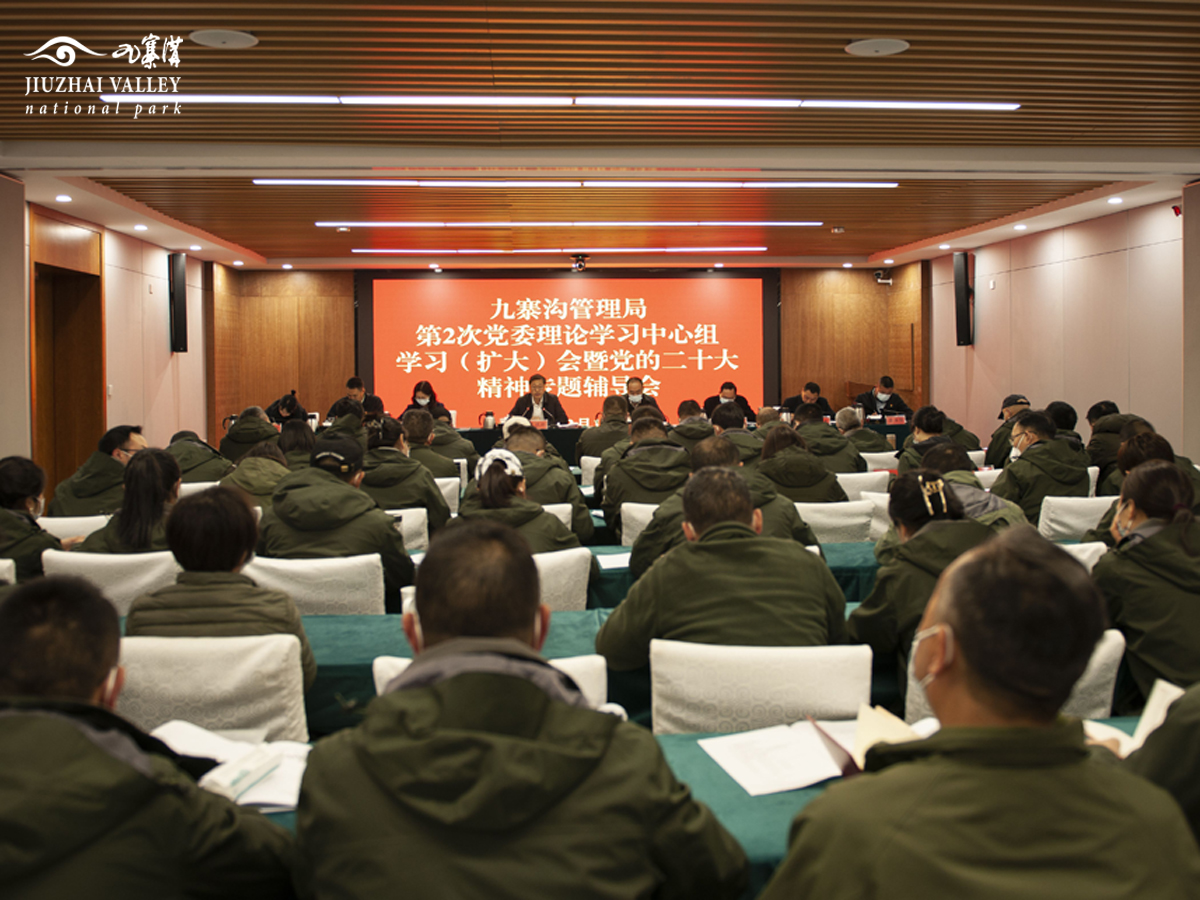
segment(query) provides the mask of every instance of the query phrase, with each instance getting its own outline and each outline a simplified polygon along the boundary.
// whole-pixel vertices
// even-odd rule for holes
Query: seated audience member
[[[624,398],[618,395],[611,395],[604,400],[601,412],[602,418],[600,424],[586,429],[581,433],[576,446],[577,465],[586,456],[599,458],[604,451],[628,437],[629,430],[627,420],[629,408]]]
[[[272,499],[272,507],[263,511],[257,552],[262,556],[293,559],[332,558],[379,553],[384,571],[386,601],[389,611],[399,611],[399,589],[412,583],[414,565],[405,550],[403,539],[392,518],[359,488],[364,476],[362,468],[363,455],[357,443],[344,437],[319,437],[315,444],[309,468],[290,474],[280,482]]]
[[[1162,460],[1172,464],[1177,464],[1177,460],[1168,440],[1155,432],[1143,432],[1123,441],[1118,452],[1118,472],[1121,480],[1118,484],[1118,495],[1095,528],[1090,530],[1082,537],[1081,542],[1103,542],[1111,547],[1116,545],[1117,540],[1112,533],[1112,526],[1121,502],[1119,497],[1120,487],[1128,471],[1149,460]],[[1194,495],[1200,498],[1193,487]]]
[[[460,507],[459,518],[465,521],[486,520],[497,522],[515,529],[521,534],[535,553],[551,552],[581,546],[579,539],[554,515],[545,511],[539,503],[527,498],[525,478],[520,460],[510,450],[490,450],[482,459],[476,472],[478,490],[465,498]]]
[[[101,529],[90,534],[78,547],[80,552],[101,553],[135,553],[163,551],[167,549],[165,521],[178,496],[180,482],[180,470],[175,458],[165,450],[149,449],[137,454],[125,468],[123,505]]]
[[[534,428],[530,420],[520,416],[509,416],[501,425],[501,438],[493,444],[493,449],[506,449],[506,442],[516,428]],[[544,442],[544,448],[546,457],[558,462],[569,471],[569,466],[554,445],[548,442]],[[649,409],[653,413],[658,414],[657,409]]]
[[[834,474],[827,469],[818,457],[808,451],[804,438],[791,428],[784,426],[769,431],[763,443],[761,461],[756,471],[759,480],[765,479],[774,490],[791,502],[832,502],[847,501],[847,496]]]
[[[869,453],[892,452],[894,448],[883,435],[871,429],[865,427],[859,418],[858,411],[852,407],[845,407],[837,412],[834,423],[838,432],[850,441],[860,453]]]
[[[257,521],[242,497],[229,488],[217,487],[180,499],[166,521],[167,544],[183,571],[176,576],[176,584],[134,599],[125,623],[126,636],[215,637],[284,633],[296,635],[300,642],[305,689],[311,688],[318,670],[298,612],[288,594],[259,587],[251,578],[240,573],[253,556],[258,539]]]
[[[295,420],[284,424],[281,429],[278,444],[280,450],[284,453],[290,471],[296,471],[308,466],[311,458],[312,448],[315,442],[316,437],[312,429],[306,421]]]
[[[1009,463],[991,487],[992,495],[1018,503],[1031,525],[1038,524],[1043,499],[1048,496],[1088,497],[1090,483],[1086,461],[1066,443],[1054,440],[1056,428],[1045,412],[1029,410],[1014,417],[1011,438],[1012,446],[1020,455]]]
[[[569,419],[556,395],[546,392],[546,378],[540,374],[532,374],[528,382],[530,391],[516,400],[508,416],[521,416],[532,421],[546,421],[551,424],[560,425],[568,425]]]
[[[953,443],[950,437],[943,433],[946,416],[934,406],[927,405],[920,408],[912,415],[910,441],[906,441],[904,448],[898,455],[897,474],[903,474],[914,469],[921,468],[924,454],[939,445]]]
[[[834,412],[828,401],[821,394],[821,387],[816,383],[811,381],[806,383],[800,394],[795,396],[786,398],[781,405],[787,411],[794,414],[796,408],[803,404],[816,404],[822,411],[823,416],[834,417]]]
[[[243,410],[236,421],[232,424],[220,443],[220,454],[232,462],[236,462],[257,444],[263,442],[278,443],[279,433],[269,420],[264,410],[256,405]]]
[[[323,438],[341,437],[353,440],[358,443],[364,455],[368,448],[368,434],[364,425],[365,411],[361,403],[351,398],[344,398],[333,405],[334,414],[333,422],[319,431],[318,437]]]
[[[926,442],[940,433],[952,442],[968,451],[980,450],[981,446],[978,437],[945,415],[944,411],[936,410],[941,417],[941,431],[936,433],[923,428]],[[904,453],[911,449],[916,441],[914,433],[910,433],[906,438],[903,445],[903,451],[900,455],[901,465],[903,465]],[[931,445],[923,452],[918,452],[916,458],[909,457],[913,464],[910,468],[920,468],[920,458],[933,447]],[[937,408],[929,406],[917,410],[913,417],[914,432],[916,417],[921,414],[921,409],[935,410]],[[925,425],[932,427],[933,420],[926,418]],[[908,469],[901,469],[902,473]]]
[[[768,433],[774,429],[785,425],[782,420],[779,411],[772,407],[767,406],[759,409],[755,417],[756,423],[756,428],[755,435],[760,441],[765,439]]]
[[[120,640],[118,613],[100,591],[85,580],[58,576],[39,579],[12,591],[0,606],[0,767],[4,774],[0,794],[0,831],[3,835],[3,893],[6,899],[208,897],[284,900],[293,897],[292,874],[298,862],[292,836],[257,812],[197,786],[195,779],[212,767],[214,761],[181,757],[113,712],[126,677],[119,663]]]
[[[473,443],[464,437],[447,422],[439,419],[433,419],[433,436],[429,446],[433,452],[453,461],[461,459],[466,461],[468,472],[473,472],[478,463],[480,457]]]
[[[41,555],[45,549],[71,549],[82,541],[82,537],[69,538],[63,541],[41,528],[36,522],[44,510],[45,473],[43,469],[27,458],[14,456],[0,459],[0,557],[15,561],[17,581],[24,581],[43,574]]]
[[[434,478],[459,477],[460,473],[457,464],[445,456],[433,450],[430,445],[434,439],[434,420],[426,410],[411,410],[404,413],[400,421],[410,457],[425,467]]]
[[[326,421],[331,422],[338,418],[337,405],[343,400],[352,400],[361,405],[370,397],[375,396],[366,391],[362,378],[354,376],[346,381],[346,395],[332,405],[326,416]]]
[[[747,470],[755,470],[761,459],[762,439],[746,428],[746,418],[738,404],[724,404],[716,409],[710,416],[714,435],[727,437],[738,449],[740,459]]]
[[[1196,776],[1196,761],[1200,759],[1200,686],[1193,686],[1171,705],[1163,724],[1147,736],[1143,745],[1124,760],[1125,769],[1148,780],[1169,792],[1181,806],[1196,837],[1200,838],[1200,780]]]
[[[643,406],[649,406],[661,410],[653,396],[645,393],[643,379],[634,376],[627,379],[626,384],[626,393],[622,396],[631,412]]]
[[[608,473],[632,446],[631,436],[626,437],[601,453],[600,461],[595,472],[594,481],[594,497],[597,504],[602,503],[603,497],[604,482]],[[629,430],[641,419],[651,419],[659,423],[665,432],[671,433],[662,413],[657,407],[642,407],[630,416]],[[678,442],[672,442],[679,446]]]
[[[1100,468],[1098,485],[1104,483],[1112,474],[1117,466],[1116,460],[1121,440],[1122,429],[1130,422],[1139,417],[1131,414],[1121,414],[1116,403],[1112,401],[1100,401],[1088,409],[1087,418],[1091,431],[1091,437],[1086,446],[1086,451],[1090,459],[1090,464]]]
[[[270,421],[275,424],[284,425],[291,421],[302,421],[307,422],[308,413],[298,400],[294,389],[291,392],[272,402],[265,410]]]
[[[738,471],[727,467],[708,467],[694,473],[683,493],[683,531],[687,541],[664,555],[636,582],[596,635],[596,649],[614,670],[635,670],[648,664],[651,639],[656,638],[714,644],[753,646],[807,646],[842,643],[845,635],[845,599],[825,561],[795,540],[761,537],[763,514],[754,507],[749,487]]]
[[[1136,436],[1157,433],[1154,427],[1149,421],[1137,416],[1130,416],[1120,430],[1117,466],[1112,469],[1107,477],[1098,481],[1096,496],[1118,496],[1125,473],[1131,466],[1122,469],[1120,458],[1120,448]],[[1200,472],[1188,457],[1172,452],[1174,463],[1189,480],[1198,498],[1200,498]]]
[[[124,467],[135,454],[148,446],[140,426],[121,425],[108,430],[98,443],[98,448],[78,470],[58,485],[46,513],[49,516],[71,517],[110,514],[120,508],[123,499]]]
[[[360,488],[384,510],[424,508],[427,513],[428,528],[431,532],[445,525],[450,520],[450,507],[429,470],[419,462],[411,458],[400,421],[386,416],[381,422],[379,430],[371,435],[371,447],[363,461],[364,477]]]
[[[620,531],[621,504],[626,503],[660,503],[668,498],[686,482],[691,471],[688,451],[667,440],[666,424],[653,417],[642,417],[631,427],[631,446],[606,474],[602,506],[606,523],[616,536]]]
[[[804,439],[809,451],[820,459],[821,463],[832,473],[850,473],[867,471],[867,465],[856,445],[835,428],[824,423],[819,407],[812,404],[802,404],[794,413],[794,422],[797,433]]]
[[[942,444],[928,451],[922,459],[922,467],[940,473],[952,493],[963,507],[964,516],[999,532],[1011,526],[1028,522],[1020,507],[1014,502],[1000,498],[985,490],[975,474],[975,467],[967,453],[960,445],[950,445]]]
[[[992,537],[995,533],[985,525],[964,516],[963,508],[948,482],[936,471],[924,468],[913,470],[898,477],[889,493],[888,512],[899,534],[900,545],[878,571],[872,593],[850,615],[847,626],[848,640],[870,645],[877,662],[892,658],[896,661],[901,686],[906,683],[906,668],[913,638],[939,576],[958,557]]]
[[[682,526],[684,520],[683,497],[686,484],[661,503],[650,521],[634,543],[629,566],[631,579],[638,580],[661,556],[686,541]],[[772,484],[760,477],[752,477],[749,481],[752,505],[762,516],[762,536],[794,540],[808,546],[819,546],[816,536],[799,515],[793,501],[776,492]],[[689,481],[701,468],[720,467],[744,470],[736,446],[724,436],[713,436],[697,444],[691,452]]]
[[[942,576],[914,641],[914,670],[942,727],[929,739],[877,744],[866,753],[865,774],[832,785],[793,820],[787,856],[760,897],[764,900],[867,897],[1055,900],[1065,897],[1120,897],[1129,900],[1184,900],[1200,881],[1200,853],[1179,809],[1163,790],[1089,754],[1081,721],[1058,716],[1105,628],[1103,603],[1084,568],[1061,549],[1023,528],[1010,530],[959,558]]]
[[[690,451],[699,442],[714,435],[714,430],[703,411],[702,407],[694,400],[685,400],[679,404],[677,411],[678,423],[671,431],[668,437],[673,442]]]
[[[547,443],[541,431],[528,426],[518,426],[511,429],[504,446],[517,457],[521,464],[526,485],[525,496],[540,505],[568,503],[572,506],[572,532],[583,542],[592,539],[594,528],[591,513],[574,477],[561,457],[549,457],[546,452]],[[473,484],[468,488],[468,494],[477,490],[477,486]]]
[[[984,465],[999,469],[1005,467],[1010,460],[1012,448],[1010,435],[1013,427],[1013,419],[1016,415],[1029,409],[1030,403],[1023,394],[1009,394],[1002,402],[999,418],[1003,423],[992,433],[985,457]]]
[[[878,415],[882,416],[895,415],[912,416],[912,410],[895,391],[893,378],[885,375],[880,378],[877,386],[866,392],[857,395],[856,404],[862,407],[865,415]]]
[[[1085,443],[1082,438],[1075,429],[1078,418],[1076,410],[1069,404],[1064,401],[1052,401],[1045,409],[1046,414],[1051,418],[1057,428],[1056,439],[1066,441],[1077,453],[1086,454]]]
[[[180,466],[183,484],[216,482],[232,471],[233,465],[216,450],[201,439],[194,431],[181,431],[172,436],[167,451],[175,457]]]
[[[270,508],[272,496],[280,481],[290,473],[286,457],[276,444],[262,443],[254,447],[243,456],[232,473],[220,480],[221,486],[235,490],[248,505]]]
[[[434,539],[417,577],[416,613],[405,614],[405,629],[416,659],[367,709],[365,723],[320,741],[309,757],[298,810],[297,834],[315,894],[363,897],[387,894],[398,884],[414,897],[549,897],[595,900],[640,897],[738,898],[746,888],[746,859],[739,845],[674,776],[649,731],[590,708],[572,680],[548,664],[539,654],[551,622],[550,610],[539,604],[538,573],[526,542],[510,529],[490,522],[448,528]]]
[[[713,413],[719,406],[734,404],[741,410],[744,419],[748,419],[754,416],[754,411],[748,400],[738,393],[736,386],[733,382],[727,381],[722,384],[718,394],[707,398],[703,406],[704,414],[711,419]]]
[[[401,415],[411,410],[425,410],[436,420],[441,420],[447,423],[451,423],[452,418],[449,410],[438,400],[436,392],[430,382],[426,380],[418,381],[414,386],[410,404],[402,411]]]
[[[1126,643],[1125,659],[1137,690],[1118,691],[1116,703],[1121,716],[1139,709],[1157,677],[1186,688],[1200,681],[1200,562],[1200,528],[1191,509],[1196,500],[1189,482],[1173,464],[1163,460],[1150,460],[1132,468],[1126,476],[1112,530],[1116,546],[1098,561],[1091,575],[1107,602],[1109,621],[1125,635]]]
[[[378,430],[379,425],[385,414],[384,404],[381,398],[374,395],[363,402],[363,418],[362,422],[363,426],[368,432],[368,436],[373,432]]]

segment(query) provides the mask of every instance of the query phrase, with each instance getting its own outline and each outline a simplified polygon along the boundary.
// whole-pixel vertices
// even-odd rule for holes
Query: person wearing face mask
[[[1066,442],[1055,440],[1056,428],[1052,420],[1043,411],[1027,410],[1014,417],[1011,438],[1013,448],[1019,456],[1008,464],[992,486],[991,493],[999,498],[1012,501],[1019,505],[1031,524],[1038,525],[1043,498],[1049,496],[1088,497],[1090,483],[1086,460]]]
[[[1111,532],[1117,545],[1097,562],[1092,576],[1106,600],[1111,623],[1126,637],[1126,659],[1133,684],[1118,684],[1115,706],[1119,715],[1130,714],[1141,707],[1157,677],[1186,688],[1200,681],[1200,609],[1196,602],[1200,592],[1200,530],[1191,507],[1196,500],[1190,483],[1177,466],[1164,460],[1150,460],[1132,468],[1125,477]]]
[[[570,421],[557,396],[546,391],[546,378],[540,374],[530,375],[528,383],[531,391],[517,399],[509,413],[510,416],[521,416],[532,421],[545,421],[550,425],[566,426]]]
[[[449,411],[442,403],[438,401],[436,392],[429,381],[424,380],[418,382],[414,387],[410,404],[403,410],[398,418],[410,410],[424,410],[430,413],[434,419],[450,423],[452,419]]]
[[[83,537],[69,538],[63,541],[41,528],[36,521],[44,512],[45,472],[28,458],[12,456],[0,460],[0,558],[14,559],[18,582],[42,575],[41,553],[46,549],[71,549],[83,541]]]
[[[626,394],[622,395],[632,411],[644,406],[650,406],[661,411],[655,398],[645,393],[642,379],[634,376],[626,380]]]
[[[862,407],[865,415],[903,415],[907,417],[912,415],[912,410],[895,391],[893,378],[885,375],[880,378],[877,386],[866,392],[857,395],[855,404]]]
[[[1028,528],[1014,528],[963,555],[942,573],[913,641],[914,671],[942,728],[929,738],[873,745],[866,753],[864,774],[834,784],[804,808],[792,823],[789,851],[759,900],[801,897],[844,900],[883,895],[894,900],[945,898],[1049,900],[1064,897],[1119,897],[1125,900],[1186,900],[1200,882],[1200,853],[1181,809],[1165,791],[1088,751],[1081,721],[1058,714],[1087,665],[1105,626],[1103,601],[1082,565]]]
[[[705,401],[703,407],[704,414],[711,419],[712,414],[719,406],[735,403],[739,406],[746,420],[754,418],[755,414],[754,409],[746,398],[738,393],[736,385],[730,381],[722,383],[719,394],[708,397]]]
[[[986,451],[984,465],[999,469],[1006,466],[1012,457],[1011,433],[1015,416],[1029,409],[1031,404],[1023,394],[1010,394],[1004,398],[998,418],[1003,421],[992,434]]]

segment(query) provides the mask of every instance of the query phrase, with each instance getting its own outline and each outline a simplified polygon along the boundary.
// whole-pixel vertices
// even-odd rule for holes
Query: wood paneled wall
[[[924,404],[928,395],[928,316],[925,311],[927,293],[919,262],[892,269],[892,285],[878,284],[871,269],[786,269],[781,272],[781,342],[782,396],[796,396],[807,381],[816,381],[835,410],[850,402],[845,385],[850,381],[874,384],[883,373],[892,376],[901,395],[914,408]]]
[[[223,436],[222,419],[251,405],[265,406],[294,389],[306,410],[324,415],[331,404],[345,394],[344,384],[354,371],[354,301],[352,272],[242,272],[219,265],[213,265],[211,309],[206,309],[206,328],[210,329],[208,370],[209,440],[215,443]]]

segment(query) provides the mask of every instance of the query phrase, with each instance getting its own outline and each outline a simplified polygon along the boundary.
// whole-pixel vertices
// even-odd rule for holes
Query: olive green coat
[[[1090,758],[1080,721],[1063,719],[1048,728],[946,728],[926,740],[877,745],[867,752],[867,773],[834,784],[798,814],[790,831],[789,852],[759,900],[888,898],[892,900],[1014,900],[1064,900],[1068,898],[1105,898],[1109,900],[1183,900],[1194,897],[1200,878],[1200,854],[1179,809],[1166,793],[1116,766]]]
[[[967,430],[960,424],[946,416],[944,420],[942,434],[960,446],[969,451],[975,451],[980,450],[982,446],[978,437],[973,433]],[[911,433],[906,438],[902,448],[906,450],[913,446],[915,440]]]
[[[843,643],[845,635],[845,599],[825,561],[794,540],[760,537],[747,525],[725,521],[709,528],[697,541],[679,545],[653,564],[601,627],[596,639],[596,649],[614,670],[632,670],[648,665],[650,641],[655,638],[713,644],[755,646],[808,646]]]
[[[921,468],[923,457],[929,451],[943,444],[954,443],[948,434],[932,435],[929,439],[918,443],[912,442],[911,439],[905,443],[904,449],[898,454],[897,473],[901,474],[914,469]]]
[[[624,416],[605,416],[600,424],[586,429],[582,432],[576,446],[576,456],[577,464],[581,462],[583,457],[600,457],[605,450],[628,437],[629,427]]]
[[[369,450],[369,435],[362,421],[356,416],[349,413],[338,418],[328,426],[320,430],[317,439],[341,437],[356,441],[361,448],[364,454]]]
[[[1086,462],[1064,442],[1051,440],[1038,442],[1026,448],[1018,459],[1011,461],[991,487],[992,495],[1018,503],[1031,525],[1038,523],[1043,499],[1048,496],[1087,497],[1090,485]]]
[[[510,506],[501,508],[483,508],[477,492],[464,498],[459,511],[459,520],[468,521],[483,519],[500,522],[514,528],[522,534],[529,543],[533,553],[552,552],[581,546],[578,537],[555,516],[544,511],[539,503],[522,497],[513,497]]]
[[[0,785],[0,862],[5,900],[62,900],[66,898],[175,898],[185,900],[279,900],[292,897],[292,872],[298,863],[293,837],[258,813],[201,788],[180,766],[189,762],[113,713],[84,703],[23,698],[0,699],[0,770],[5,773]]]
[[[997,469],[1004,468],[1009,462],[1012,448],[1011,439],[1011,433],[1013,425],[1011,418],[1002,423],[992,434],[985,454],[984,465]]]
[[[437,452],[431,446],[410,446],[410,458],[417,461],[427,469],[434,478],[461,477],[457,464],[452,460]],[[475,474],[474,468],[468,468],[468,477],[473,479]]]
[[[670,430],[668,440],[683,447],[690,452],[697,443],[714,435],[714,430],[711,422],[704,418],[693,418],[682,422]]]
[[[279,432],[272,424],[256,417],[238,418],[220,442],[220,455],[232,462],[236,462],[257,444],[265,442],[278,444]]]
[[[564,462],[558,457],[539,456],[523,451],[514,451],[521,464],[526,484],[525,497],[541,505],[568,503],[572,506],[571,531],[583,542],[591,540],[594,533],[594,525],[590,511],[575,479]],[[478,486],[473,482],[467,489],[467,494],[473,496],[478,493]]]
[[[264,508],[270,508],[272,495],[281,480],[290,474],[290,470],[274,460],[263,457],[242,458],[232,473],[221,479],[221,486],[235,489],[245,496],[250,504]]]
[[[1119,502],[1119,495],[1124,476],[1117,468],[1108,478],[1108,489],[1104,490],[1098,489],[1097,495],[1117,497],[1094,529],[1090,530],[1081,538],[1081,542],[1103,542],[1111,547],[1115,543],[1111,533],[1111,529]],[[1194,499],[1193,512],[1200,516],[1200,472],[1189,458],[1176,455],[1175,464],[1187,476],[1193,487]]]
[[[632,446],[631,440],[627,437],[601,453],[594,477],[594,497],[597,504],[602,504],[605,481],[608,473],[622,457],[627,450]]]
[[[133,601],[125,621],[125,635],[130,636],[194,637],[216,637],[285,634],[293,634],[299,639],[305,689],[311,688],[317,674],[317,666],[299,614],[290,596],[282,592],[259,587],[250,577],[236,573],[214,572],[181,572],[176,577],[176,584],[142,596]]]
[[[185,483],[201,483],[218,481],[232,470],[232,463],[220,454],[217,450],[202,442],[183,439],[177,441],[165,449],[178,461],[181,471],[181,480]]]
[[[121,513],[119,509],[102,529],[92,533],[76,548],[76,552],[121,554],[165,551],[169,549],[165,531],[165,522],[170,510],[164,510],[163,518],[151,530],[149,547],[133,550],[118,536],[117,528]]]
[[[811,422],[797,428],[797,433],[804,438],[809,451],[819,458],[822,463],[831,473],[848,473],[863,472],[867,470],[867,465],[856,445],[832,427],[821,422]]]
[[[450,519],[449,505],[430,472],[424,465],[392,447],[381,447],[369,451],[364,458],[365,477],[359,487],[384,510],[424,508],[427,512],[428,528],[433,531],[445,525]]]
[[[1099,482],[1104,482],[1117,466],[1117,457],[1120,445],[1120,432],[1127,423],[1139,417],[1131,414],[1113,414],[1099,418],[1093,425],[1091,437],[1086,446],[1086,451],[1090,459],[1090,464],[1099,467]]]
[[[894,447],[890,444],[885,436],[871,429],[864,427],[860,427],[847,432],[843,436],[850,441],[860,453],[876,453],[894,451]]]
[[[62,550],[62,545],[58,538],[41,528],[29,513],[0,508],[0,558],[13,559],[16,566],[16,577],[19,582],[44,574],[40,555],[47,549]]]
[[[1142,747],[1124,760],[1124,768],[1150,781],[1169,792],[1181,806],[1195,835],[1200,839],[1200,780],[1197,776],[1197,766],[1200,762],[1200,687],[1192,687],[1170,706],[1166,719],[1159,728],[1149,734]]]
[[[71,476],[59,483],[45,513],[49,516],[72,517],[113,514],[122,506],[124,495],[124,466],[111,456],[98,452],[92,453],[82,466]]]
[[[740,460],[748,475],[756,469],[761,460],[763,440],[758,434],[742,429],[731,429],[723,432],[722,436],[730,440],[738,450]]]
[[[473,478],[480,457],[472,442],[463,437],[448,423],[439,420],[434,423],[433,433],[434,437],[430,446],[433,451],[447,459],[466,459],[468,466],[468,475]]]
[[[764,479],[781,495],[794,502],[838,502],[847,500],[847,495],[834,474],[825,467],[820,458],[808,451],[792,445],[780,451],[774,456],[759,463],[756,474],[759,479]]]
[[[293,472],[311,466],[311,458],[312,452],[304,450],[293,450],[285,454],[289,470]]]
[[[623,503],[661,503],[686,483],[691,471],[689,452],[662,438],[645,438],[629,448],[607,475],[602,506],[606,523],[614,535],[620,535],[620,508]]]

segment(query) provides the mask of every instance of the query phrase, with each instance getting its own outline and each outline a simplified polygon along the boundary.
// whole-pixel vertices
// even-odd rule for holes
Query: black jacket
[[[334,410],[337,404],[336,401],[330,408],[325,418],[326,421],[335,419]],[[364,405],[368,398],[375,396],[369,393],[365,393],[362,402]]]
[[[756,411],[752,409],[747,399],[740,394],[735,395],[734,401],[740,406],[748,421],[754,421],[757,415]],[[705,415],[711,418],[712,413],[720,404],[720,394],[707,398],[704,403],[704,409]]]
[[[898,393],[893,391],[880,414],[885,415],[904,415],[911,418],[913,411],[903,400]],[[867,391],[856,396],[856,404],[863,406],[865,415],[879,414],[876,399],[873,391]]]
[[[434,419],[443,419],[449,422],[452,418],[449,411],[441,402],[436,401],[432,401],[426,406],[422,406],[414,402],[410,403],[396,418],[400,418],[404,413],[414,410],[424,410],[429,412]]]
[[[794,413],[798,407],[806,402],[801,394],[796,396],[790,397],[783,401],[782,406],[789,412]],[[835,412],[827,401],[823,396],[819,396],[815,403],[822,411],[823,415],[833,417]]]
[[[275,401],[268,406],[265,411],[270,421],[277,424],[284,424],[290,421],[307,421],[307,411],[298,402],[295,410],[291,416],[282,416],[280,410],[280,405],[282,398]]]
[[[631,402],[628,393],[622,396],[628,405],[631,412],[643,407],[652,407],[661,411],[655,397],[643,393],[641,401],[637,404]]]
[[[559,425],[564,425],[568,423],[569,419],[556,395],[547,392],[543,396],[543,412],[548,422],[553,422]],[[532,420],[533,404],[531,393],[527,393],[518,399],[509,414],[511,416],[522,416]]]

